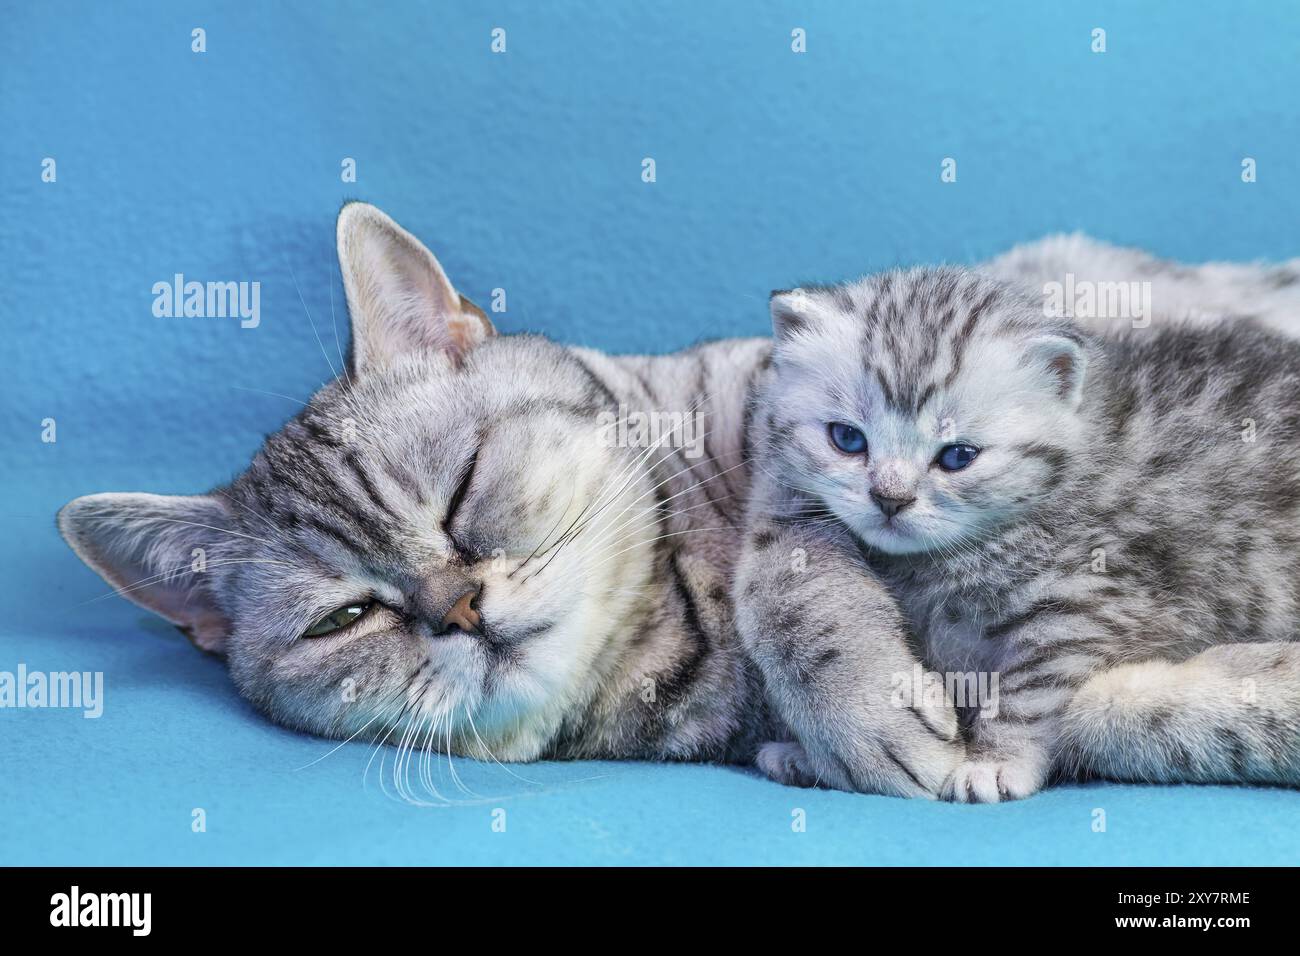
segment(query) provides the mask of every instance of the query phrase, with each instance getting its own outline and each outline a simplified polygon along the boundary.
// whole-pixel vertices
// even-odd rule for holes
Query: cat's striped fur
[[[354,329],[348,370],[267,441],[243,474],[207,495],[101,494],[78,499],[60,511],[59,528],[79,555],[125,595],[181,626],[199,647],[225,655],[239,691],[279,723],[324,735],[386,741],[410,753],[440,751],[517,761],[549,756],[752,761],[764,741],[831,740],[856,762],[845,784],[887,792],[923,792],[931,781],[899,786],[905,763],[929,746],[939,761],[964,753],[949,706],[893,710],[875,725],[895,724],[882,748],[856,738],[854,720],[880,678],[915,660],[896,602],[878,591],[854,603],[854,621],[867,616],[894,640],[870,645],[876,666],[837,696],[800,710],[761,651],[751,658],[738,636],[729,586],[741,551],[751,484],[752,431],[770,436],[757,384],[767,370],[770,342],[756,339],[717,342],[667,356],[614,356],[557,345],[535,336],[495,336],[486,316],[456,293],[436,261],[418,241],[373,207],[350,203],[339,217],[339,255]],[[1089,705],[1110,715],[1107,742],[1135,730],[1146,735],[1119,770],[1166,779],[1161,756],[1198,719],[1167,692],[1167,716],[1156,735],[1141,713],[1127,726],[1099,684]],[[697,457],[672,438],[655,447],[610,445],[601,418],[657,410],[700,414],[706,431]],[[777,569],[814,560],[832,524],[801,521],[761,528],[748,544],[784,556]],[[833,617],[847,590],[875,580],[860,567],[827,565],[815,579],[826,598],[780,620],[793,636],[814,616]],[[781,639],[776,655],[795,672],[862,674],[857,650],[814,654],[811,644]],[[764,747],[758,758],[766,770],[795,779],[807,756],[797,743]],[[308,625],[334,610],[363,600],[371,609],[339,632],[307,639]],[[1244,658],[1187,677],[1210,693],[1226,693],[1234,668],[1255,670]],[[1051,269],[1059,248],[1048,243],[1043,256],[1024,253],[988,266],[1028,276],[1035,261]],[[1295,687],[1273,660],[1260,688]],[[776,576],[766,582],[772,597],[803,594]],[[916,744],[909,721],[922,721],[927,743]],[[1201,274],[1184,271],[1178,287],[1188,291]],[[801,558],[786,538],[809,535]]]
[[[1165,322],[1095,337],[1067,319],[1046,317],[1040,300],[970,271],[929,269],[890,272],[855,283],[774,294],[772,307],[778,342],[760,401],[757,462],[763,473],[751,505],[752,536],[736,582],[742,634],[803,742],[768,748],[760,762],[782,779],[982,802],[1024,796],[1041,788],[1051,771],[1135,779],[1300,782],[1300,643],[1300,524],[1300,346],[1249,321],[1194,326]],[[998,674],[997,714],[965,709],[961,734],[947,721],[900,708],[885,692],[880,670],[908,671],[907,637],[927,667],[937,672]],[[948,473],[935,462],[938,449],[958,439],[982,449],[970,467]],[[847,456],[827,439],[830,422],[846,422],[866,434],[867,453]],[[834,729],[807,717],[842,707],[850,692],[859,697]],[[790,548],[803,549],[807,571],[785,567]],[[890,516],[872,494],[908,505]]]
[[[742,444],[745,394],[769,347],[758,339],[713,343],[663,357],[613,357],[528,335],[494,336],[485,316],[457,294],[428,250],[374,207],[350,203],[339,217],[339,253],[354,331],[349,372],[314,395],[305,409],[268,440],[242,475],[210,494],[190,497],[107,494],[76,499],[60,513],[60,528],[80,556],[125,594],[185,628],[200,646],[225,654],[236,685],[258,708],[283,724],[328,736],[386,740],[408,751],[452,752],[502,760],[571,757],[749,760],[760,741],[781,731],[768,720],[759,685],[735,638],[727,583],[737,552],[746,486]],[[602,417],[655,411],[698,414],[704,432],[698,455],[672,433],[624,448],[602,426]],[[365,601],[372,608],[347,628],[321,637],[302,637],[308,626],[333,610]],[[452,608],[467,594],[481,634],[448,623]],[[202,571],[191,568],[195,548],[206,553]]]

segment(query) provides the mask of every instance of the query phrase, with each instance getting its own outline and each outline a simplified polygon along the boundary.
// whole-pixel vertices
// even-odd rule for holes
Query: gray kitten
[[[182,627],[199,647],[225,656],[238,690],[276,722],[325,736],[388,741],[408,752],[443,752],[506,760],[565,757],[751,760],[758,741],[784,732],[768,718],[758,683],[735,635],[727,583],[739,546],[745,482],[742,446],[744,398],[770,347],[762,340],[719,342],[664,357],[613,357],[524,335],[498,337],[484,314],[457,293],[428,249],[379,210],[357,202],[344,207],[338,222],[339,257],[353,329],[349,372],[314,395],[301,413],[268,438],[245,472],[228,485],[203,495],[98,494],[76,499],[59,513],[59,528],[80,557],[126,596]],[[670,429],[653,441],[620,441],[610,422],[655,409],[698,415],[705,431],[691,447]]]
[[[970,272],[935,269],[887,273],[847,285],[774,293],[771,304],[776,336],[773,365],[759,393],[754,447],[758,468],[749,519],[752,531],[734,584],[740,633],[797,740],[764,746],[759,766],[785,782],[980,802],[1028,796],[1057,774],[1151,781],[1300,783],[1300,604],[1300,346],[1245,320],[1210,327],[1167,323],[1101,335],[1046,312],[1026,291]],[[972,686],[995,688],[996,699],[950,703],[945,692]],[[948,679],[915,694],[910,676],[920,664]]]

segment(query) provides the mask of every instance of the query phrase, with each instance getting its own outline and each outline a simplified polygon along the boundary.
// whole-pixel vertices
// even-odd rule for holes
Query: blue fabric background
[[[0,710],[0,863],[580,863],[1199,864],[1296,862],[1300,793],[1226,788],[1066,787],[1014,805],[972,808],[781,788],[740,770],[700,766],[550,764],[513,768],[456,762],[467,796],[441,771],[454,807],[417,808],[385,795],[369,747],[349,745],[303,770],[332,745],[272,727],[237,699],[220,666],[105,588],[58,540],[51,516],[67,498],[98,490],[198,491],[227,478],[338,364],[330,306],[345,333],[332,241],[335,211],[345,197],[374,201],[426,240],[462,291],[485,305],[495,286],[509,295],[499,326],[615,350],[672,350],[707,336],[765,333],[768,289],[916,261],[972,261],[1050,231],[1075,229],[1183,259],[1296,256],[1300,13],[1284,3],[775,3],[663,1],[652,4],[100,3],[8,4],[0,37],[0,305],[6,348],[3,394],[0,670],[104,670],[107,708],[98,721],[62,710]],[[155,319],[151,286],[179,271],[189,278],[262,282],[262,326],[243,330],[234,319]],[[508,53],[489,52],[490,29],[507,29]],[[1090,30],[1108,30],[1108,53],[1090,53]],[[791,28],[807,29],[808,53],[790,52]],[[958,182],[940,183],[942,158],[958,159]],[[1259,182],[1240,182],[1244,156],[1258,159]],[[191,53],[190,30],[206,28],[208,52]],[[358,182],[340,182],[342,158],[356,158]],[[191,809],[207,810],[208,832],[191,833]],[[57,159],[57,183],[40,181],[43,158]],[[57,443],[39,440],[44,418],[57,419]],[[657,160],[657,183],[640,181],[645,156]],[[496,807],[507,809],[506,833],[490,828]],[[792,832],[793,809],[806,810],[807,832]],[[1094,808],[1106,811],[1107,832],[1092,832]]]

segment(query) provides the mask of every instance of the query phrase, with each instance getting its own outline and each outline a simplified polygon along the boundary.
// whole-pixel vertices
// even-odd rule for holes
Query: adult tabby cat
[[[855,283],[773,294],[771,306],[777,340],[758,402],[751,532],[736,580],[738,627],[798,740],[766,746],[758,763],[779,780],[982,802],[1027,796],[1044,785],[1051,771],[1134,780],[1300,782],[1300,501],[1300,345],[1247,320],[1202,326],[1167,323],[1098,335],[1065,318],[1048,317],[1041,298],[972,272],[950,268],[887,272]],[[921,663],[946,676],[947,689],[992,687],[996,700],[968,700],[960,712],[931,707],[922,720],[901,703],[930,696],[912,672]]]
[[[741,437],[747,383],[769,350],[763,340],[719,342],[665,357],[612,357],[527,335],[497,336],[483,313],[456,292],[435,259],[416,239],[372,206],[345,205],[337,222],[338,251],[353,330],[348,373],[324,388],[256,454],[247,470],[228,485],[203,495],[98,494],[74,500],[59,513],[59,528],[80,557],[126,596],[182,627],[199,647],[224,655],[238,690],[276,722],[322,735],[387,740],[402,747],[523,761],[546,756],[744,760],[772,733],[758,685],[735,638],[727,582],[738,547],[745,481]],[[688,456],[670,430],[656,447],[619,447],[606,423],[619,409],[693,411],[704,417],[704,454]],[[206,570],[193,572],[195,549],[205,552]]]

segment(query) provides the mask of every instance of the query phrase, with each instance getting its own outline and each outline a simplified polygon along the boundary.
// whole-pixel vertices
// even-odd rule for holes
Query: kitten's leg
[[[738,628],[750,657],[762,671],[771,701],[800,742],[767,744],[755,761],[766,774],[785,783],[807,786],[820,784],[846,790],[932,798],[964,754],[955,711],[940,692],[909,700],[921,666],[908,643],[900,613],[888,591],[867,571],[850,540],[836,541],[838,532],[813,523],[779,523],[753,520],[735,582]]]
[[[1237,782],[1300,785],[1300,643],[1248,643],[1214,646],[1181,663],[1154,661],[1123,665],[1098,673],[1081,687],[1063,714],[1059,765],[1064,774],[1130,781],[1222,783]]]
[[[1013,613],[1010,622],[990,627],[980,640],[987,643],[997,642],[1002,661],[996,672],[988,676],[992,699],[980,702],[967,726],[967,758],[944,783],[940,796],[956,802],[989,803],[1031,796],[1044,786],[1055,759],[1062,715],[1076,690],[1097,672],[1100,664],[1091,649],[1105,646],[1105,634],[1097,633],[1095,624],[1082,615],[1058,613],[1059,603],[1047,603],[1042,613]]]

